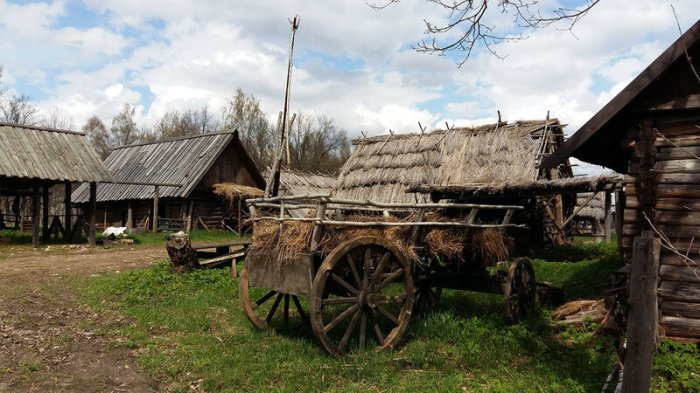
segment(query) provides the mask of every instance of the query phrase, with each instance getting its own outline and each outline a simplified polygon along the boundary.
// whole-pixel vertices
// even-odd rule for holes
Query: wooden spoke
[[[376,313],[373,309],[372,312],[372,316],[373,326],[375,333],[376,336],[380,344],[380,345],[384,345],[384,337],[382,333],[378,323],[378,319]]]
[[[358,298],[356,297],[340,297],[336,298],[331,298],[323,299],[322,302],[323,305],[334,304],[355,303],[356,303]]]
[[[374,295],[374,298],[376,302],[385,302],[398,301],[402,301],[406,299],[406,295],[400,294],[402,295]]]
[[[403,269],[400,269],[392,273],[383,281],[382,280],[381,284],[374,290],[378,292],[385,288],[387,285],[403,275],[404,274]]]
[[[268,324],[270,323],[275,312],[281,300],[284,295],[280,293],[276,298],[274,303],[267,316],[265,320]]]
[[[252,304],[251,306],[253,310],[260,306],[277,293],[276,291],[270,291],[265,295]]]
[[[384,266],[389,259],[391,255],[391,254],[387,252],[387,253],[383,254],[383,255],[377,267],[370,283],[370,287],[374,285],[381,276],[384,269]]]
[[[352,293],[358,296],[359,292],[356,288],[353,287],[343,279],[334,273],[331,273],[330,275],[332,279],[344,287]]]
[[[352,274],[354,279],[357,286],[360,287],[362,286],[362,281],[359,275],[353,260],[352,256],[348,254],[346,258],[350,268]]]
[[[327,325],[323,327],[323,331],[327,333],[345,319],[349,317],[352,313],[358,310],[359,306],[356,304],[347,309],[339,315]]]
[[[359,308],[355,313],[348,326],[337,348],[342,352],[346,345],[355,327],[359,320],[360,315],[362,315],[362,312]]]
[[[363,277],[362,286],[363,288],[367,286],[368,285],[371,263],[371,250],[368,246],[365,250],[364,257],[364,266]]]
[[[307,319],[307,317],[301,305],[297,296],[293,295],[292,294],[292,299],[303,321]]]
[[[362,313],[360,328],[359,344],[359,348],[362,352],[365,348],[366,334],[367,314],[366,313]]]
[[[376,309],[383,315],[394,323],[394,324],[399,325],[399,320],[385,309],[382,307],[378,305],[376,305]]]
[[[289,319],[289,305],[290,295],[285,295],[284,298],[284,324],[287,325],[288,325]]]
[[[516,323],[523,317],[534,310],[536,285],[533,268],[529,260],[525,258],[518,258],[510,267],[506,281],[505,294],[506,317],[510,323]]]

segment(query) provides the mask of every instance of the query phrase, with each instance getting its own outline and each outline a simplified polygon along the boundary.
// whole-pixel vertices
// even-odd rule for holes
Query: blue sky
[[[602,0],[570,33],[556,26],[528,33],[528,40],[499,44],[494,48],[507,58],[500,60],[479,47],[461,69],[456,66],[456,57],[416,53],[410,47],[423,38],[424,18],[434,23],[444,20],[444,11],[425,2],[401,2],[382,11],[371,10],[363,0],[262,2],[250,0],[222,1],[110,0],[0,1],[0,65],[5,66],[0,86],[16,93],[29,95],[45,115],[61,112],[77,130],[94,114],[108,125],[121,106],[127,102],[137,107],[137,122],[149,128],[168,110],[208,107],[216,114],[239,87],[257,97],[273,120],[282,106],[289,38],[288,18],[300,14],[301,22],[296,41],[291,105],[294,110],[323,113],[333,118],[354,137],[364,131],[371,135],[388,132],[417,132],[419,122],[430,127],[475,125],[494,121],[498,109],[506,120],[543,118],[548,111],[575,131],[679,36],[670,5],[675,7],[684,31],[700,17],[696,0]],[[495,14],[488,19],[501,33],[513,33],[508,17]],[[540,0],[543,7],[557,7],[563,3],[554,0]],[[565,7],[582,1],[566,0]]]

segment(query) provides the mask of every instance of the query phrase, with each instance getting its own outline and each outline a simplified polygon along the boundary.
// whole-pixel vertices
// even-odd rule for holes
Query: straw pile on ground
[[[413,226],[393,226],[355,227],[338,225],[324,227],[320,245],[322,253],[327,255],[342,242],[362,236],[374,236],[390,240],[410,260],[421,262],[415,246],[424,246],[429,254],[436,255],[445,260],[460,261],[470,260],[489,265],[508,260],[513,246],[513,240],[501,230],[493,228],[472,228],[465,234],[464,228],[430,228],[425,231],[422,244],[415,245],[410,242]],[[281,234],[279,222],[262,220],[255,223],[251,248],[275,251],[281,263],[299,254],[309,252],[314,223],[293,221],[284,223]],[[385,222],[413,222],[416,217],[408,216],[404,218],[362,215],[357,214],[345,217],[347,221],[362,222],[374,221]],[[308,212],[307,217],[315,217],[315,212]]]

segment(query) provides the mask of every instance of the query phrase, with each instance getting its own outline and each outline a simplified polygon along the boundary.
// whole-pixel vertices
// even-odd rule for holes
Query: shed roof
[[[83,133],[65,130],[0,123],[0,177],[13,178],[18,180],[29,179],[58,182],[100,182],[111,181],[111,176]]]
[[[280,195],[326,194],[329,195],[337,183],[337,179],[333,176],[320,173],[304,172],[281,167],[280,176]],[[265,175],[267,177],[271,169],[267,167]]]
[[[542,167],[554,167],[569,157],[573,156],[587,162],[605,166],[622,173],[627,173],[628,156],[623,151],[619,141],[625,137],[625,124],[622,118],[627,111],[635,112],[653,110],[669,110],[678,109],[678,103],[686,107],[688,102],[700,102],[697,92],[698,81],[689,66],[685,53],[687,49],[696,70],[700,70],[700,20],[699,20],[667,49],[575,133],[556,151],[542,163]]]
[[[412,202],[417,198],[423,202],[428,196],[406,194],[407,189],[427,185],[449,186],[470,183],[497,183],[531,181],[537,178],[536,158],[540,144],[538,137],[546,127],[554,134],[563,136],[562,126],[557,119],[491,124],[473,128],[455,128],[448,130],[438,130],[423,134],[398,134],[356,139],[352,142],[358,147],[342,168],[334,196],[351,199],[366,199],[387,202]]]
[[[141,143],[117,147],[105,161],[105,165],[112,174],[116,182],[129,182],[181,184],[180,187],[160,186],[159,193],[160,198],[175,197],[188,197],[216,160],[230,143],[240,143],[237,131],[221,132],[206,133],[185,137],[146,143]],[[97,188],[97,202],[134,199],[153,199],[154,187],[150,186],[127,184],[105,184]],[[89,198],[89,187],[81,186],[73,193],[73,200],[77,203],[87,202]],[[246,154],[242,159],[252,162]]]

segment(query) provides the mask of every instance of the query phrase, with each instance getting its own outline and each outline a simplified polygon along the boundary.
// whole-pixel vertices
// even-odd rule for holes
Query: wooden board
[[[662,265],[660,268],[660,276],[662,280],[686,282],[689,283],[700,283],[700,267],[677,266],[673,265]]]
[[[700,284],[696,283],[687,283],[671,281],[663,281],[658,289],[658,294],[666,301],[676,301],[700,304]]]
[[[700,319],[700,304],[696,303],[681,302],[671,301],[661,301],[660,308],[664,316],[672,316],[697,319]]]
[[[245,262],[249,273],[249,285],[274,290],[281,293],[307,297],[311,294],[311,287],[313,280],[314,271],[313,254],[300,254],[292,258],[281,263],[278,260],[276,253],[258,250],[251,250],[248,254]]]
[[[661,318],[660,325],[664,328],[666,336],[696,338],[700,338],[700,319],[695,319],[671,316],[665,316]]]

